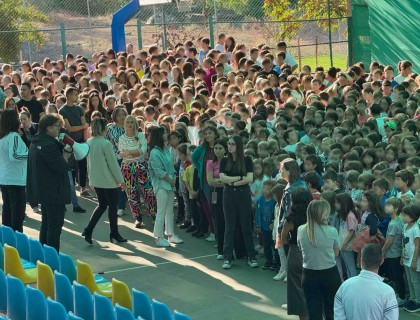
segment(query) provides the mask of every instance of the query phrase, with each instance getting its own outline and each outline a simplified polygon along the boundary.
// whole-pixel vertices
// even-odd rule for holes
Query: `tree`
[[[0,0],[0,59],[6,62],[15,61],[18,55],[22,41],[31,41],[40,46],[46,41],[46,36],[41,31],[31,32],[21,32],[24,30],[36,30],[38,23],[47,21],[47,17],[41,13],[35,8],[29,5],[24,7],[22,0]]]
[[[325,19],[323,20],[317,20],[316,23],[326,31],[328,28],[328,0],[264,0],[264,12],[270,19],[278,21],[312,20],[317,19]],[[302,26],[302,23],[298,22],[292,22],[288,23],[281,23],[279,32],[277,36],[278,38],[288,40],[297,33]],[[331,19],[338,17],[345,17],[347,12],[346,4],[346,0],[330,0],[330,13]],[[331,20],[331,29],[334,30],[338,27],[338,20]]]

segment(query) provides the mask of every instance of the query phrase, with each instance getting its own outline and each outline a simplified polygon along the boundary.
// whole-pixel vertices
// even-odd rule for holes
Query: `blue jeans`
[[[125,210],[126,206],[127,198],[125,191],[124,191],[119,188],[118,189],[118,209],[120,209]],[[118,162],[118,163],[121,167],[122,159],[119,159]]]
[[[269,231],[262,231],[262,238],[264,253],[267,262],[273,263],[273,245],[274,243],[272,237],[272,232],[271,230]]]
[[[346,270],[347,276],[349,278],[356,276],[357,276],[357,272],[355,259],[354,252],[352,251],[341,251],[341,255],[343,259]]]
[[[69,178],[70,182],[71,198],[71,202],[74,208],[79,206],[78,201],[77,195],[76,195],[74,182],[73,178],[72,171],[69,170],[68,173]]]

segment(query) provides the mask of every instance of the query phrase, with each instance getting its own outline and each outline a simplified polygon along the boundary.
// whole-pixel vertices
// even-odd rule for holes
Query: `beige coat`
[[[90,148],[89,153],[87,157],[88,169],[89,184],[94,187],[107,189],[118,188],[120,184],[124,182],[120,167],[117,161],[111,142],[106,139],[102,136],[96,136],[86,140]]]

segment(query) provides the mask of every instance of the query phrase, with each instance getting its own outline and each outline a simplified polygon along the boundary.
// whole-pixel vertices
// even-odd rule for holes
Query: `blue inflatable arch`
[[[126,50],[125,31],[125,24],[131,19],[136,16],[136,15],[140,10],[140,0],[131,0],[128,4],[121,8],[120,10],[113,14],[111,25],[112,47],[115,52],[124,51]]]
[[[140,10],[142,6],[155,5],[163,5],[168,3],[175,2],[174,0],[131,0],[128,4],[121,8],[120,10],[113,14],[111,25],[112,46],[113,50],[117,52],[126,50],[125,31],[125,24],[130,20],[135,17]]]

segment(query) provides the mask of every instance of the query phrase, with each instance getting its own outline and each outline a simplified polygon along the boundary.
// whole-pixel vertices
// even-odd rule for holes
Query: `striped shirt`
[[[19,134],[15,132],[12,132],[0,139],[0,185],[7,185],[26,186],[27,168],[28,149]]]
[[[110,141],[113,147],[114,152],[118,160],[121,160],[122,158],[119,154],[119,138],[125,134],[125,128],[123,127],[119,127],[114,123],[112,123],[108,125],[107,130],[106,139]]]
[[[378,274],[363,269],[360,274],[345,281],[340,287],[335,296],[334,309],[334,320],[342,320],[346,319],[351,320],[397,320],[399,317],[399,311],[395,293],[393,289],[388,285],[382,282],[384,280]]]

